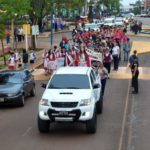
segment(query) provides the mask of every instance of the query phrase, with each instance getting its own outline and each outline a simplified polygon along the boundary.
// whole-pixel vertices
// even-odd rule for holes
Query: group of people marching
[[[91,66],[89,56],[86,51],[85,48],[85,46],[81,46],[78,53],[73,46],[70,50],[66,51],[66,49],[65,48],[59,49],[58,50],[57,46],[54,46],[54,48],[49,50],[45,50],[45,51],[42,55],[42,56],[44,67],[46,74],[50,74],[56,69],[62,66],[89,66],[89,67]]]
[[[13,52],[14,51],[10,51],[10,55],[8,59],[8,67],[10,70],[21,69],[21,68],[25,69],[29,69],[29,62],[32,70],[34,67],[34,63],[36,58],[35,54],[33,50],[30,50],[30,53],[28,54],[25,49],[22,49],[22,54],[21,51],[16,50]]]
[[[124,61],[128,61],[129,54],[130,48],[130,43],[129,39],[125,33],[123,28],[104,27],[100,27],[100,31],[94,31],[89,29],[88,31],[80,30],[77,28],[74,29],[72,33],[72,39],[67,40],[67,37],[63,37],[61,43],[60,41],[59,47],[55,46],[49,50],[45,50],[45,51],[42,55],[42,56],[44,67],[46,74],[51,74],[53,71],[61,66],[92,66],[93,68],[93,65],[91,61],[91,57],[87,50],[87,49],[91,49],[94,52],[101,53],[102,55],[102,60],[98,60],[97,65],[97,66],[100,70],[99,72],[101,76],[102,82],[102,96],[104,93],[104,91],[106,83],[106,79],[108,79],[111,71],[111,65],[113,60],[114,64],[114,70],[117,71],[119,66],[119,62],[121,58],[121,50],[123,45],[124,57]],[[61,65],[60,64],[61,61]]]

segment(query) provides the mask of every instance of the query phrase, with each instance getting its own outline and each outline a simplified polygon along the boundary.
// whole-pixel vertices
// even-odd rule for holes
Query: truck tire
[[[94,134],[96,132],[97,126],[97,113],[95,108],[93,116],[91,120],[86,121],[86,129],[87,133]]]
[[[39,115],[38,118],[38,128],[40,133],[47,133],[49,130],[49,125],[50,125],[49,121],[47,121],[40,119]]]
[[[102,114],[103,110],[103,99],[102,96],[98,102],[97,102],[96,106],[97,112],[98,114]]]

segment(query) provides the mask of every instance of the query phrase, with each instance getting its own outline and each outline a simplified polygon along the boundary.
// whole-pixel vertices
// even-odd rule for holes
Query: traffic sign
[[[32,28],[32,35],[39,35],[39,26],[37,25],[33,25]]]

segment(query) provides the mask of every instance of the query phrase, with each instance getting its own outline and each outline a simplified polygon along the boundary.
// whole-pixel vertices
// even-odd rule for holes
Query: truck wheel
[[[40,133],[47,133],[49,130],[49,124],[50,126],[49,121],[47,121],[40,119],[39,115],[38,117],[38,128]]]
[[[35,95],[35,86],[34,85],[31,91],[30,94],[33,98]]]
[[[103,99],[102,96],[98,102],[97,102],[96,106],[97,112],[98,114],[102,114],[103,110]]]
[[[97,116],[96,109],[95,109],[92,119],[87,121],[86,124],[86,129],[87,133],[91,133],[92,134],[96,132],[97,126]]]

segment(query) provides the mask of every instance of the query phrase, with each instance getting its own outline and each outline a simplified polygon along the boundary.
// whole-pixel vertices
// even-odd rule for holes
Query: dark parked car
[[[30,93],[30,96],[35,96],[35,83],[34,78],[31,73],[27,70],[20,70],[18,71],[8,71],[0,72],[0,105],[3,104],[14,103],[19,105],[20,106],[24,106],[24,103],[25,97],[29,95]]]

